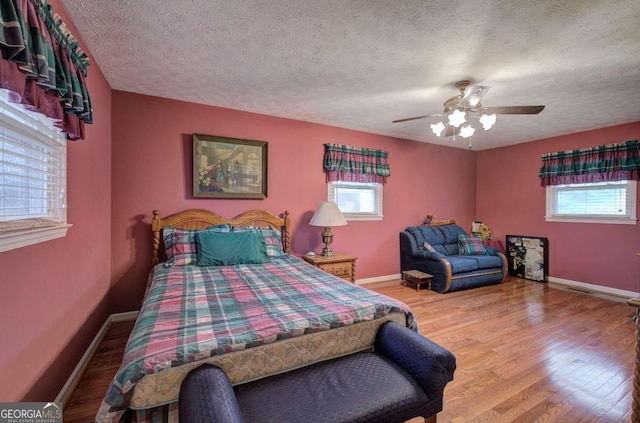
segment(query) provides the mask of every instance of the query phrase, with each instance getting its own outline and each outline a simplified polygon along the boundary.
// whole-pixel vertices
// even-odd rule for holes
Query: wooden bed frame
[[[170,226],[182,229],[204,229],[210,226],[228,224],[234,226],[255,226],[270,227],[281,231],[282,239],[282,248],[285,253],[291,253],[290,242],[290,229],[291,223],[289,215],[289,211],[285,211],[282,218],[269,211],[257,209],[250,210],[243,213],[230,219],[225,218],[211,211],[200,209],[188,209],[163,218],[160,218],[160,210],[154,210],[152,223],[153,241],[152,264],[154,266],[159,263],[166,260],[162,238],[162,229],[166,226]]]
[[[271,374],[267,367],[273,367],[278,374],[318,362],[372,348],[378,328],[385,322],[391,320],[406,325],[406,314],[397,312],[372,320],[289,338],[243,350],[233,351],[229,354],[216,355],[144,376],[131,391],[132,402],[128,402],[125,414],[134,421],[147,421],[160,417],[164,422],[177,414],[176,401],[178,397],[173,394],[189,371],[205,362],[216,365],[223,369],[227,366],[240,369],[231,379],[235,383],[239,384],[265,377]],[[237,226],[253,226],[270,227],[281,231],[283,252],[291,254],[290,237],[291,221],[287,210],[280,217],[268,211],[256,209],[248,211],[229,219],[207,210],[199,209],[189,209],[164,217],[160,217],[160,211],[154,210],[151,228],[153,236],[153,251],[152,262],[154,266],[166,259],[162,235],[163,228],[169,226],[182,229],[204,229],[210,226],[226,224]],[[287,365],[278,365],[286,361],[280,358],[279,353],[287,354],[296,350],[305,351]],[[160,392],[161,398],[156,395],[156,391]]]

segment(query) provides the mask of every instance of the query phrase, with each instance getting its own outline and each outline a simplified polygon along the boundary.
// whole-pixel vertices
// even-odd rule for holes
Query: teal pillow
[[[266,251],[266,246],[263,238],[258,234],[251,232],[231,233],[202,232],[196,234],[197,248],[197,266],[213,266],[243,264],[260,264],[269,262],[269,258]]]
[[[280,257],[285,254],[282,247],[282,238],[281,231],[270,227],[250,226],[232,226],[232,232],[244,232],[248,231],[256,233],[262,236],[265,242],[268,256],[272,258],[276,257]]]

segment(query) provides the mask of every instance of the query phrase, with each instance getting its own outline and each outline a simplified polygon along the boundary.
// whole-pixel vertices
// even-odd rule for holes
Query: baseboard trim
[[[130,311],[132,312],[127,312],[111,314],[108,318],[108,321],[110,318],[111,323],[117,323],[125,321],[135,320],[136,319],[138,315],[138,311]]]
[[[64,385],[56,397],[55,402],[63,404],[63,409],[67,407],[69,401],[73,393],[87,369],[99,346],[104,339],[112,324],[124,321],[133,320],[137,317],[138,311],[119,313],[109,315],[87,349]]]
[[[370,278],[357,279],[355,283],[359,285],[365,286],[374,284],[378,287],[391,286],[397,284],[395,283],[398,279],[402,279],[400,274],[392,274],[394,275],[389,275]]]
[[[574,289],[588,293],[592,293],[605,295],[622,299],[626,301],[635,297],[640,296],[640,293],[603,286],[565,279],[548,276],[548,282],[559,286]]]
[[[549,276],[548,281],[551,285],[555,285],[587,292],[615,297],[626,301],[632,298],[640,296],[640,293],[636,292],[587,283]],[[402,278],[401,274],[393,274],[389,275],[369,278],[357,279],[356,284],[364,286],[373,285],[375,284],[378,287],[392,286],[396,284],[397,280]]]

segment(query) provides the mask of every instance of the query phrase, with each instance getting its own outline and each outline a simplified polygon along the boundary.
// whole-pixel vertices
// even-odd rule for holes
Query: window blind
[[[353,183],[337,181],[328,183],[328,201],[332,201],[336,203],[343,214],[349,220],[367,220],[372,218],[376,220],[382,218],[382,184],[376,183]]]
[[[54,126],[54,122],[42,114],[29,111],[19,104],[10,102],[7,91],[0,89],[0,232],[55,225],[66,223],[66,140],[64,134]]]
[[[547,213],[545,217],[548,220],[582,221],[587,222],[591,220],[597,223],[608,223],[627,222],[632,223],[636,221],[636,181],[613,181],[609,182],[547,186]]]

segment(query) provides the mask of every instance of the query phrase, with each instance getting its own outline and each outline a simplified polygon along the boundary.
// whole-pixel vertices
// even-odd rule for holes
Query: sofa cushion
[[[432,227],[422,226],[411,226],[406,228],[406,231],[410,233],[415,239],[417,246],[422,247],[422,249],[425,242],[426,242],[435,247],[444,243],[444,239],[442,235],[439,231],[434,231]]]
[[[458,234],[467,234],[460,226],[453,224],[448,225],[434,226],[423,225],[407,227],[405,230],[411,234],[415,238],[417,246],[422,249],[425,241],[432,246],[436,252],[446,255],[458,255]]]
[[[438,246],[442,249],[438,251],[442,253],[443,254],[448,256],[451,255],[457,255],[459,251],[458,250],[458,246],[457,242],[454,244],[444,244],[440,246]]]
[[[455,255],[446,257],[451,265],[452,274],[464,273],[473,271],[478,270],[478,261],[472,257],[468,256],[456,256]]]
[[[459,253],[458,244],[458,239],[459,235],[466,235],[466,232],[458,225],[451,224],[449,225],[444,225],[436,227],[439,232],[441,233],[444,240],[442,246],[445,251],[443,254],[450,255],[456,255]]]
[[[444,225],[436,227],[443,233],[444,240],[444,244],[453,244],[457,245],[458,241],[459,234],[467,235],[464,229],[457,225],[451,224],[449,225]]]
[[[491,255],[482,256],[481,254],[477,256],[467,256],[476,261],[479,269],[497,269],[501,268],[502,264],[502,260],[499,256]]]

